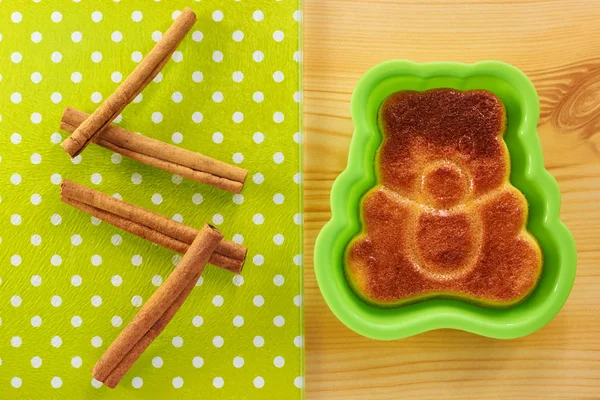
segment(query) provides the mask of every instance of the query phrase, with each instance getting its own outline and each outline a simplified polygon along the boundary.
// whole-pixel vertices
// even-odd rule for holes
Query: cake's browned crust
[[[434,296],[462,297],[477,302],[498,306],[514,304],[529,294],[536,284],[541,271],[542,255],[538,244],[525,228],[528,209],[526,198],[507,181],[510,168],[507,150],[502,138],[505,128],[505,110],[500,100],[490,92],[479,90],[463,92],[449,89],[437,89],[424,92],[397,92],[385,101],[380,112],[384,139],[378,154],[378,165],[381,184],[366,195],[362,203],[363,232],[353,240],[347,250],[346,271],[352,287],[369,302],[384,305],[396,304]]]

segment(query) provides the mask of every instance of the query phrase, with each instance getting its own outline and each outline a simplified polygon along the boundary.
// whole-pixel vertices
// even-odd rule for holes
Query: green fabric
[[[0,393],[2,398],[169,398],[302,398],[302,297],[299,51],[298,1],[102,1],[51,1],[0,1]],[[208,266],[199,285],[162,335],[152,344],[115,390],[97,386],[89,372],[95,362],[171,270],[179,256],[82,213],[58,200],[60,177],[91,187],[199,228],[205,222],[217,224],[227,239],[239,240],[250,249],[242,277]],[[123,158],[92,144],[73,162],[58,144],[68,135],[58,129],[61,115],[67,104],[89,113],[117,87],[115,71],[125,77],[135,68],[136,51],[146,54],[151,49],[159,31],[163,32],[172,24],[173,11],[191,6],[199,18],[177,53],[162,71],[162,80],[149,84],[139,101],[127,106],[119,126],[247,168],[250,173],[241,197]]]

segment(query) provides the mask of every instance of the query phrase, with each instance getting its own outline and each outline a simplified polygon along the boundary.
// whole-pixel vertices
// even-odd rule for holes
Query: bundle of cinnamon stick
[[[74,157],[81,153],[90,142],[135,160],[202,183],[235,193],[240,193],[249,171],[236,166],[162,142],[135,134],[111,123],[132,100],[151,82],[164,66],[172,54],[197,20],[191,9],[186,8],[149,53],[115,91],[93,113],[89,115],[70,107],[66,108],[61,121],[61,128],[72,134],[60,144],[70,156]]]
[[[158,214],[65,179],[61,185],[61,201],[119,228],[162,246],[183,254],[183,259],[104,353],[92,370],[93,377],[111,388],[115,387],[148,346],[158,337],[185,301],[208,263],[235,273],[241,273],[247,253],[246,247],[223,239],[223,235],[214,227],[207,225],[198,230]],[[60,144],[71,157],[75,157],[91,142],[137,161],[234,193],[241,193],[248,171],[212,158],[130,132],[111,123],[128,104],[150,83],[163,67],[196,21],[196,15],[187,7],[143,60],[106,101],[90,115],[69,107],[64,112],[61,122],[61,128],[73,134]]]

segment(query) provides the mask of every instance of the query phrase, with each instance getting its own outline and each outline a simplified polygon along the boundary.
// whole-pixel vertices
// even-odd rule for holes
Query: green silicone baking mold
[[[358,333],[374,339],[389,340],[403,338],[430,330],[446,328],[458,329],[489,337],[507,339],[525,336],[538,330],[551,320],[564,305],[574,283],[576,264],[576,248],[571,234],[559,218],[560,192],[556,181],[544,168],[542,152],[536,129],[539,117],[539,101],[534,86],[520,70],[503,62],[487,61],[474,64],[448,63],[433,63],[419,64],[408,61],[390,61],[381,64],[368,71],[359,82],[353,94],[351,109],[355,129],[350,148],[347,168],[335,181],[331,194],[331,219],[320,232],[315,247],[315,271],[319,287],[330,309],[347,326]],[[378,110],[385,99],[392,93],[403,90],[423,91],[435,88],[451,88],[459,90],[484,89],[492,92],[501,99],[506,108],[508,124],[504,138],[510,153],[511,171],[510,180],[525,196],[529,205],[527,228],[538,240],[544,254],[543,272],[537,287],[522,303],[506,309],[493,309],[458,300],[436,298],[394,308],[377,308],[362,301],[350,288],[344,274],[344,251],[351,239],[361,231],[360,209],[362,197],[378,183],[375,168],[375,157],[382,140],[378,122]]]

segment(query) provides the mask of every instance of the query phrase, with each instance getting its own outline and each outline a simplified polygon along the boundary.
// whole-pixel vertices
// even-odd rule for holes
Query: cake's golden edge
[[[346,246],[343,257],[344,273],[347,283],[351,289],[361,300],[370,305],[381,308],[394,308],[412,304],[431,299],[442,299],[457,300],[490,308],[508,308],[522,303],[535,289],[541,277],[544,261],[544,256],[538,241],[527,229],[527,223],[529,211],[529,204],[521,191],[510,182],[510,173],[511,167],[509,150],[503,138],[507,128],[507,116],[506,109],[502,101],[498,99],[503,108],[504,114],[504,124],[499,134],[499,140],[506,158],[507,169],[506,173],[505,184],[520,195],[523,199],[525,206],[525,221],[518,236],[529,242],[538,256],[539,262],[536,269],[535,279],[527,292],[520,296],[505,302],[496,302],[487,300],[483,298],[476,298],[460,294],[445,292],[426,292],[421,295],[402,298],[396,301],[384,302],[369,297],[361,286],[365,285],[366,280],[352,269],[348,262],[350,249],[360,240],[366,236],[363,214],[365,198],[372,192],[378,189],[383,185],[378,184],[365,193],[360,200],[360,212],[361,230]],[[386,98],[378,110],[378,123],[380,131],[383,137],[383,131],[381,117],[381,110],[388,99],[399,92],[395,92]],[[375,156],[375,165],[379,165],[380,159],[380,151],[386,139],[384,136]],[[375,172],[376,181],[381,182],[380,172],[376,167]]]

